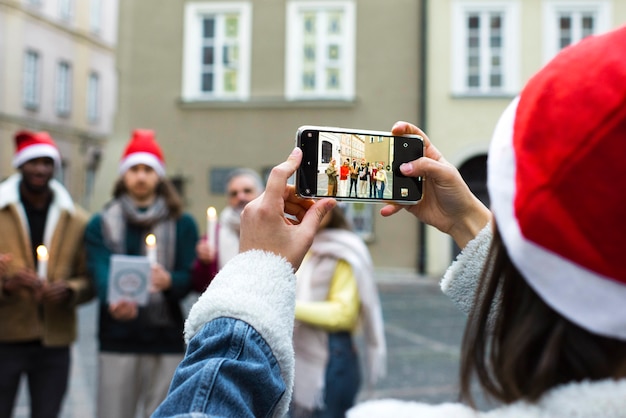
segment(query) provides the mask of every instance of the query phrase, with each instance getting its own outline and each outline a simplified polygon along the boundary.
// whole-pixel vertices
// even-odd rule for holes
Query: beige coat
[[[93,285],[87,275],[84,247],[84,231],[88,217],[87,213],[74,205],[68,193],[59,182],[52,180],[50,185],[55,194],[49,210],[44,233],[44,240],[49,252],[47,278],[48,282],[66,281],[73,291],[73,298],[67,304],[40,304],[35,301],[31,292],[26,290],[4,295],[0,286],[0,342],[13,342],[37,340],[48,346],[67,346],[76,339],[76,305],[90,300],[94,295]],[[11,253],[11,259],[6,276],[10,276],[23,268],[35,269],[27,223],[22,205],[19,200],[18,186],[21,178],[18,173],[0,184],[0,253]]]

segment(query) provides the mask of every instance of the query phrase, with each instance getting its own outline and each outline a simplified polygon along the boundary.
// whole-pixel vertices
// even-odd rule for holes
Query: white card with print
[[[129,300],[134,301],[140,306],[145,306],[148,300],[151,266],[149,259],[144,256],[134,256],[114,254],[110,259],[108,295],[108,303],[114,303],[123,300]]]

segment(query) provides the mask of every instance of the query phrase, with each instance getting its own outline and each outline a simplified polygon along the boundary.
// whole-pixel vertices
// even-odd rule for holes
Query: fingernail
[[[295,147],[292,151],[290,155],[290,156],[294,156],[300,152],[301,152],[300,148],[299,147]]]
[[[404,173],[405,174],[407,174],[411,172],[411,165],[408,163],[402,163],[400,167],[400,171]]]

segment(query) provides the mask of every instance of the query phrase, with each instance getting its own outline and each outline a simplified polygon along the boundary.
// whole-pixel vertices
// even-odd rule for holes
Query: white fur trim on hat
[[[562,315],[583,328],[591,332],[615,338],[626,339],[626,286],[589,270],[526,239],[522,233],[514,211],[514,200],[516,193],[516,161],[513,145],[513,131],[519,97],[507,107],[496,126],[489,152],[488,165],[488,187],[491,199],[491,205],[497,225],[512,262],[530,285],[546,303]]]
[[[165,169],[164,165],[154,154],[145,152],[136,152],[129,155],[120,162],[118,171],[121,176],[129,169],[133,166],[140,164],[144,164],[151,167],[161,177],[165,177]]]
[[[47,157],[52,158],[57,168],[59,168],[61,164],[61,160],[59,152],[57,148],[48,144],[34,144],[26,147],[14,155],[12,163],[14,168],[18,168],[23,164],[30,160],[38,158]]]

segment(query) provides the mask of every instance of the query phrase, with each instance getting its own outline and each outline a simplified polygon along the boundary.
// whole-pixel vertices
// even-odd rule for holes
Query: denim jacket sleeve
[[[190,341],[185,358],[178,367],[171,383],[170,390],[166,399],[153,414],[152,418],[172,417],[271,417],[286,390],[281,374],[280,367],[269,346],[256,330],[245,322],[232,318],[221,317],[213,320],[205,325]]]
[[[292,394],[294,366],[292,339],[295,299],[295,277],[292,266],[284,259],[276,255],[259,251],[250,251],[238,255],[225,266],[192,308],[185,325],[185,335],[188,345],[185,357],[175,372],[167,397],[155,412],[152,417],[213,417],[218,416],[257,417],[281,417],[286,414]]]

